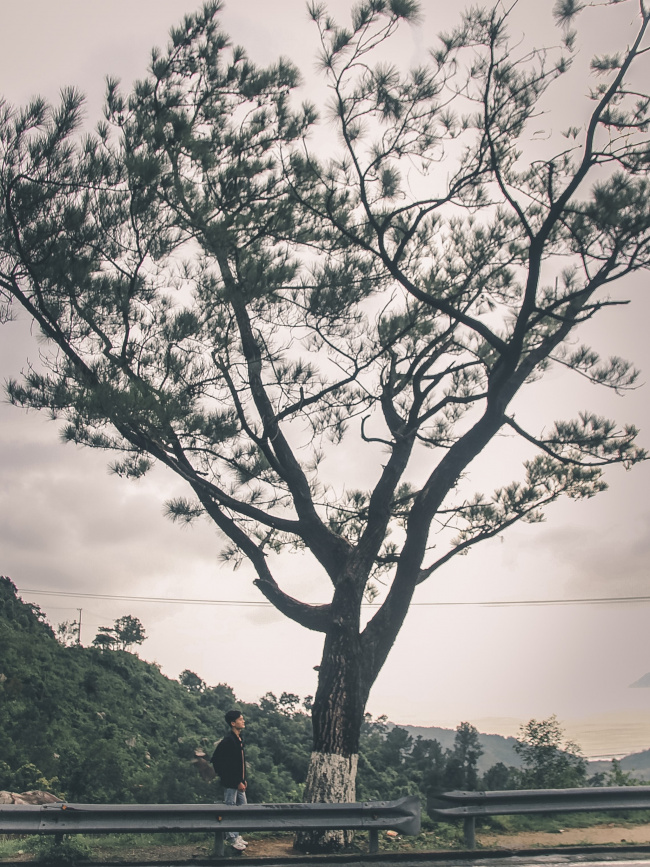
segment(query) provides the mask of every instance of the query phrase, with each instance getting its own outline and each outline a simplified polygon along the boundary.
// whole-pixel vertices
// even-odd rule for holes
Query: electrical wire
[[[411,607],[443,607],[466,606],[490,607],[539,606],[592,604],[637,604],[650,602],[650,596],[629,596],[625,597],[593,597],[519,600],[481,601],[450,601],[416,602],[411,603]],[[164,597],[133,596],[40,589],[17,588],[18,592],[54,596],[138,602],[170,604],[203,605],[255,607],[273,607],[271,603],[265,600],[256,601],[219,599],[200,599]],[[378,607],[381,603],[362,603],[368,607]]]

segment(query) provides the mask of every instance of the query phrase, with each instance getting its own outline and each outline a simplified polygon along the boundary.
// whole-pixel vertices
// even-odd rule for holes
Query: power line
[[[594,597],[517,600],[483,601],[451,601],[413,602],[410,607],[465,607],[469,606],[484,607],[544,606],[561,605],[596,604],[636,604],[650,602],[650,596],[629,596],[625,597]],[[169,604],[202,605],[256,607],[273,607],[271,603],[265,600],[254,601],[219,599],[199,599],[164,597],[134,596],[38,589],[17,588],[19,592],[55,596],[137,602]],[[382,603],[363,603],[369,607],[377,607]]]
[[[62,591],[35,589],[26,589],[16,588],[21,593],[30,593],[43,595],[112,600],[154,603],[200,605],[248,606],[269,606],[272,604],[264,600],[257,601],[196,599],[163,597],[134,596]]]
[[[630,596],[628,597],[588,597],[565,599],[510,600],[496,601],[458,602],[431,602],[411,603],[414,605],[429,606],[455,606],[472,605],[488,607],[531,606],[558,605],[597,604],[624,604],[650,602],[650,596]]]

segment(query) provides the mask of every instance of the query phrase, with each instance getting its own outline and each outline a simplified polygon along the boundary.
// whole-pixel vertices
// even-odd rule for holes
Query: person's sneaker
[[[237,850],[242,851],[246,849],[247,844],[241,837],[237,837],[232,843],[232,847]]]

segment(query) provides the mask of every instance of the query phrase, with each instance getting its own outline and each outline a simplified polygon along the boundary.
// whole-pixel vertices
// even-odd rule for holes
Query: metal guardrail
[[[394,801],[376,801],[357,803],[319,804],[252,804],[241,806],[218,804],[160,805],[146,804],[124,805],[89,804],[0,805],[0,834],[56,834],[153,833],[202,831],[215,833],[216,854],[223,854],[223,834],[227,832],[277,831],[364,830],[370,831],[370,852],[378,850],[378,831],[391,829],[411,836],[420,832],[420,803],[418,797],[407,797]]]
[[[0,834],[85,834],[123,833],[207,832],[215,834],[216,854],[223,854],[223,836],[225,832],[276,831],[364,830],[369,832],[371,853],[377,852],[379,830],[394,830],[406,835],[417,835],[420,830],[420,801],[414,796],[392,801],[379,801],[345,804],[253,804],[238,806],[219,804],[177,805],[118,805],[90,804],[0,805]],[[472,792],[452,792],[440,794],[429,805],[429,816],[444,819],[464,819],[465,848],[475,850],[475,821],[477,817],[547,813],[592,812],[627,810],[650,810],[650,786]]]
[[[625,810],[650,810],[650,786],[629,786],[625,787],[605,787],[541,790],[520,790],[477,792],[450,792],[439,795],[429,806],[429,813],[432,817],[464,819],[465,848],[475,849],[475,818],[494,815],[513,815],[547,813],[594,812]]]

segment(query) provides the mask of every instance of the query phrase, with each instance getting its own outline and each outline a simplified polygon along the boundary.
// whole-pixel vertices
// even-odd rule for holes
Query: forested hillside
[[[307,712],[310,699],[284,693],[278,698],[269,692],[256,703],[240,702],[229,685],[207,686],[196,673],[185,671],[176,682],[162,675],[157,666],[123,650],[99,646],[66,646],[59,642],[37,606],[22,602],[9,578],[0,578],[0,790],[44,789],[76,802],[188,803],[221,800],[219,782],[204,780],[197,771],[196,756],[202,752],[209,756],[216,741],[225,733],[223,713],[234,705],[245,714],[251,802],[301,801],[311,749],[311,722]],[[409,793],[419,795],[424,804],[440,790],[460,789],[570,786],[587,784],[586,761],[566,749],[549,749],[549,743],[560,745],[561,732],[555,719],[529,723],[523,742],[516,744],[518,768],[500,761],[481,773],[482,741],[477,729],[463,722],[453,735],[453,744],[409,734],[404,728],[367,716],[363,729],[357,785],[357,799],[393,799]],[[607,774],[601,773],[595,783],[609,783]],[[619,771],[618,784],[627,781]]]
[[[233,705],[243,707],[250,731],[251,798],[257,801],[296,800],[309,756],[311,731],[307,716],[300,714],[291,717],[272,709],[238,702],[229,686],[204,687],[198,677],[195,685],[185,686],[162,675],[157,667],[125,651],[60,645],[36,606],[21,602],[8,578],[0,578],[0,789],[22,790],[40,788],[63,794],[68,800],[94,802],[202,802],[219,798],[216,784],[203,781],[192,763],[197,749],[209,750],[225,731],[222,714]],[[260,745],[259,719],[263,716],[264,750]]]

